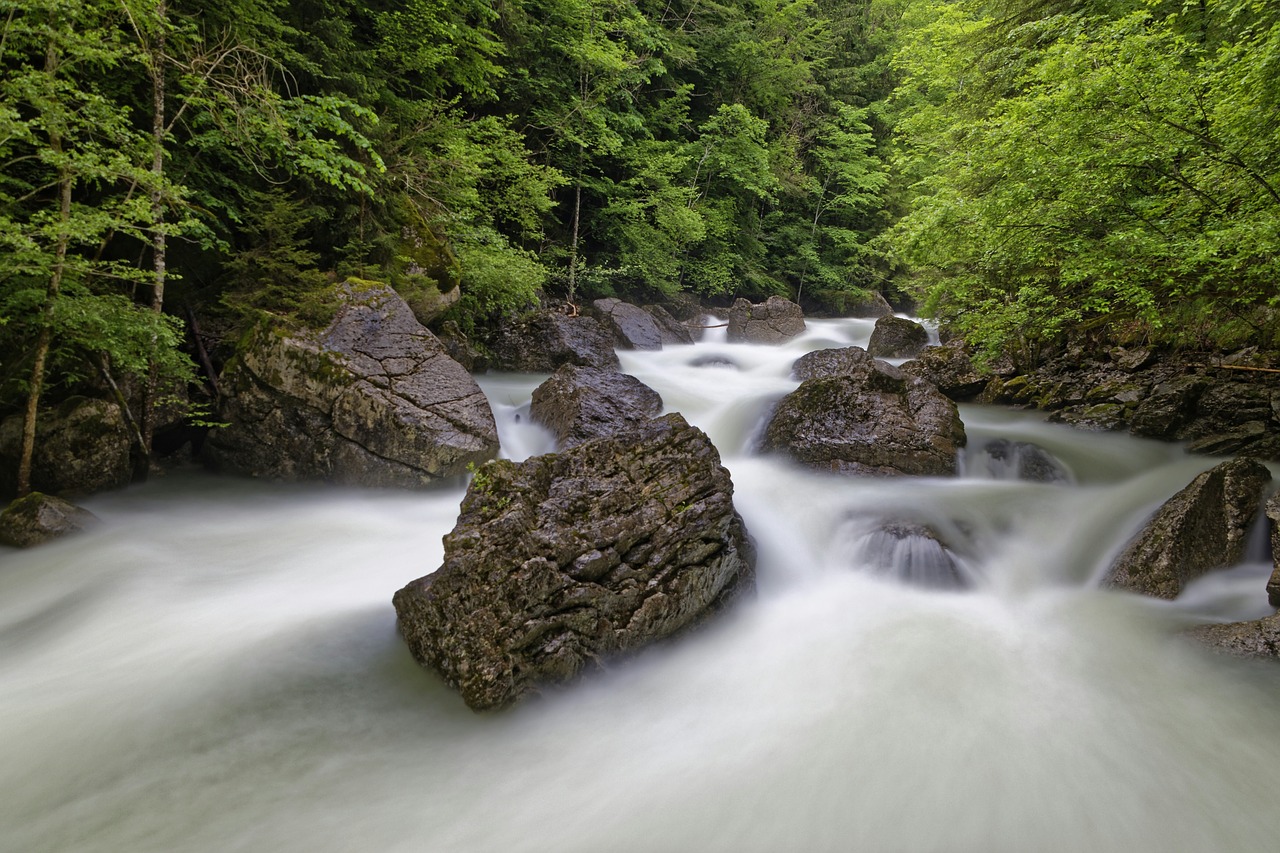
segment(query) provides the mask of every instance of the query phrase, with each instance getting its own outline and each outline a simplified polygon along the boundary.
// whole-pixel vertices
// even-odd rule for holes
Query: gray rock
[[[648,305],[643,308],[652,316],[658,327],[662,337],[663,344],[672,344],[683,345],[695,343],[698,337],[693,328],[675,317],[663,305]]]
[[[940,346],[928,347],[912,360],[901,365],[901,369],[908,374],[928,381],[950,398],[957,401],[967,401],[973,399],[983,392],[992,377],[982,373],[975,367],[971,354],[963,341],[953,340]]]
[[[1264,489],[1271,479],[1269,470],[1255,459],[1241,458],[1223,463],[1200,475],[1166,502],[1133,540],[1111,568],[1105,585],[1166,599],[1176,598],[1187,583],[1213,570],[1238,564],[1243,558],[1247,531],[1261,504]]]
[[[660,350],[663,345],[663,334],[652,314],[639,307],[615,298],[610,297],[595,300],[592,305],[607,327],[612,331],[616,344],[623,349],[650,350]]]
[[[878,318],[893,314],[893,308],[879,291],[869,291],[864,299],[850,301],[846,303],[845,311],[849,316],[859,318]]]
[[[994,479],[1002,480],[1011,479],[1048,483],[1069,482],[1070,476],[1066,469],[1051,453],[1033,443],[1000,439],[986,443],[978,453],[985,458],[987,469]]]
[[[960,567],[960,562],[955,552],[932,527],[918,522],[906,520],[891,520],[879,523],[857,543],[853,555],[856,562],[878,573],[913,585],[939,589],[961,589],[970,586]]]
[[[754,304],[745,299],[737,299],[729,311],[727,338],[730,342],[742,342],[762,344],[776,344],[784,342],[802,333],[806,328],[802,310],[797,304],[779,296],[771,296],[764,303]]]
[[[914,358],[921,354],[928,345],[928,331],[921,325],[911,320],[890,315],[886,315],[877,320],[868,345],[868,351],[874,356],[882,358]]]
[[[29,548],[83,530],[96,524],[98,520],[94,514],[63,499],[33,491],[24,497],[13,501],[0,515],[0,544],[21,548]]]
[[[37,431],[31,478],[32,488],[45,493],[67,496],[84,495],[127,485],[132,478],[131,435],[119,406],[112,402],[98,399],[73,398],[55,409],[42,409],[37,420]],[[0,494],[13,495],[16,491],[16,473],[21,445],[22,415],[7,418],[0,427]]]
[[[445,539],[445,560],[439,571],[408,584],[394,595],[399,629],[416,660],[441,674],[476,711],[506,707],[543,685],[566,681],[600,659],[638,649],[695,625],[743,591],[754,589],[754,552],[742,522],[732,506],[732,483],[708,437],[675,414],[645,423],[617,437],[588,442],[561,453],[536,457],[519,464],[500,459],[479,469],[462,504],[458,524]]]
[[[1265,513],[1270,529],[1270,543],[1274,568],[1266,588],[1271,606],[1280,608],[1280,493],[1276,493],[1266,504]]]
[[[613,335],[597,320],[587,316],[569,317],[551,310],[541,310],[501,326],[493,343],[493,369],[551,373],[564,364],[615,369],[619,366]]]
[[[320,480],[362,486],[417,487],[464,473],[469,465],[495,457],[499,445],[490,405],[469,373],[447,355],[439,341],[417,322],[407,305],[389,287],[348,284],[334,320],[323,331],[303,330],[287,334],[264,325],[255,330],[223,377],[225,428],[212,431],[204,447],[205,459],[212,467],[275,480]]]
[[[658,414],[663,406],[660,395],[633,376],[599,368],[563,366],[532,393],[531,414],[534,420],[548,427],[556,435],[559,448],[565,449],[593,439],[612,435],[641,423]]]
[[[1272,659],[1280,658],[1280,613],[1252,621],[1202,626],[1187,630],[1187,636],[1217,650],[1240,657]]]
[[[1136,435],[1164,439],[1177,437],[1183,427],[1194,418],[1198,401],[1209,386],[1209,381],[1202,376],[1192,375],[1178,377],[1156,384],[1143,401],[1139,403],[1130,424],[1130,431]]]
[[[954,403],[926,382],[911,377],[882,362],[874,361],[843,375],[808,379],[780,402],[764,433],[763,450],[782,453],[809,468],[859,474],[944,476],[956,474],[958,449],[965,444],[965,433]]]
[[[808,353],[796,360],[792,367],[792,375],[802,381],[814,378],[849,375],[871,367],[876,360],[862,347],[851,346],[849,347],[823,349]]]

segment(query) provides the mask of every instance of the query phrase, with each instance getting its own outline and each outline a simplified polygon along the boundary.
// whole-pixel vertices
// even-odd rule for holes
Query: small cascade
[[[962,561],[953,549],[946,545],[935,531],[927,525],[910,521],[892,520],[875,524],[868,531],[865,521],[851,523],[851,529],[843,536],[851,541],[848,551],[850,563],[857,568],[911,585],[937,589],[963,589],[971,585]]]
[[[1065,465],[1050,452],[1033,443],[1002,438],[987,441],[976,449],[968,448],[962,453],[961,468],[963,475],[1002,481],[1017,480],[1046,483],[1069,483],[1075,480]]]

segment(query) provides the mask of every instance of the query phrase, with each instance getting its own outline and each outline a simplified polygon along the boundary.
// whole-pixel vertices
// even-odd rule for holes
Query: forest
[[[1072,335],[1216,350],[1280,344],[1280,5],[1268,0],[270,0],[1,0],[0,31],[0,416],[34,421],[38,410],[93,386],[135,400],[137,440],[149,446],[151,412],[200,370],[187,342],[195,317],[241,329],[267,315],[302,324],[323,315],[333,284],[349,276],[386,281],[407,296],[461,290],[447,317],[469,332],[541,302],[574,303],[608,294],[651,303],[688,295],[710,305],[782,294],[813,313],[840,314],[876,290],[986,351],[1032,360]]]

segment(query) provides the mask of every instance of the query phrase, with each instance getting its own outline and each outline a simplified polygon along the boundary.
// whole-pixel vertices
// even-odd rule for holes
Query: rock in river
[[[731,307],[728,318],[727,339],[732,342],[741,342],[763,344],[778,344],[797,336],[805,330],[806,326],[801,306],[782,297],[772,295],[764,303],[754,304],[743,298],[737,299]]]
[[[588,440],[612,435],[651,418],[662,410],[663,404],[659,394],[633,376],[599,368],[564,366],[532,392],[531,413],[533,419],[547,427],[556,435],[558,448],[565,449]]]
[[[698,623],[742,591],[754,589],[754,551],[740,517],[733,508],[731,480],[707,436],[674,414],[644,423],[616,437],[587,442],[569,450],[516,463],[502,459],[480,468],[470,486],[454,530],[444,538],[445,560],[439,571],[410,583],[393,596],[400,632],[418,662],[439,672],[474,711],[502,708],[544,685],[565,681],[600,659],[660,640]]]
[[[13,502],[0,514],[0,544],[21,548],[28,548],[87,528],[97,523],[98,519],[94,514],[63,499],[37,492],[33,492]]]
[[[1271,475],[1266,467],[1254,459],[1238,458],[1221,464],[1201,474],[1163,505],[1129,545],[1110,570],[1106,585],[1165,599],[1175,599],[1186,584],[1214,569],[1236,565],[1243,559],[1248,527],[1256,516]]]
[[[955,404],[929,383],[909,376],[884,362],[860,357],[851,360],[847,373],[809,378],[780,402],[764,433],[763,450],[779,452],[810,468],[857,474],[947,476],[956,474],[958,449],[965,444],[965,432]]]
[[[344,302],[326,329],[285,332],[263,325],[252,334],[224,375],[222,386],[227,397],[222,416],[230,425],[214,431],[205,444],[205,458],[213,467],[276,480],[321,479],[343,484],[388,487],[415,487],[465,473],[468,465],[495,457],[498,447],[496,425],[488,402],[470,374],[446,354],[440,342],[415,319],[408,306],[387,286],[348,282],[343,291]]]

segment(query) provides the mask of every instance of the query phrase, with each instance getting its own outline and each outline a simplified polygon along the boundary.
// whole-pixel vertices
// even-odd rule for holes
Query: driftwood
[[[1280,373],[1280,369],[1248,366],[1240,365],[1231,365],[1219,364],[1212,366],[1222,369],[1249,371],[1273,373]]]
[[[214,393],[215,398],[220,398],[220,391],[217,380],[217,375],[208,352],[203,342],[199,326],[193,310],[189,304],[185,304],[185,309],[188,321],[199,359],[205,372],[207,382]]]

